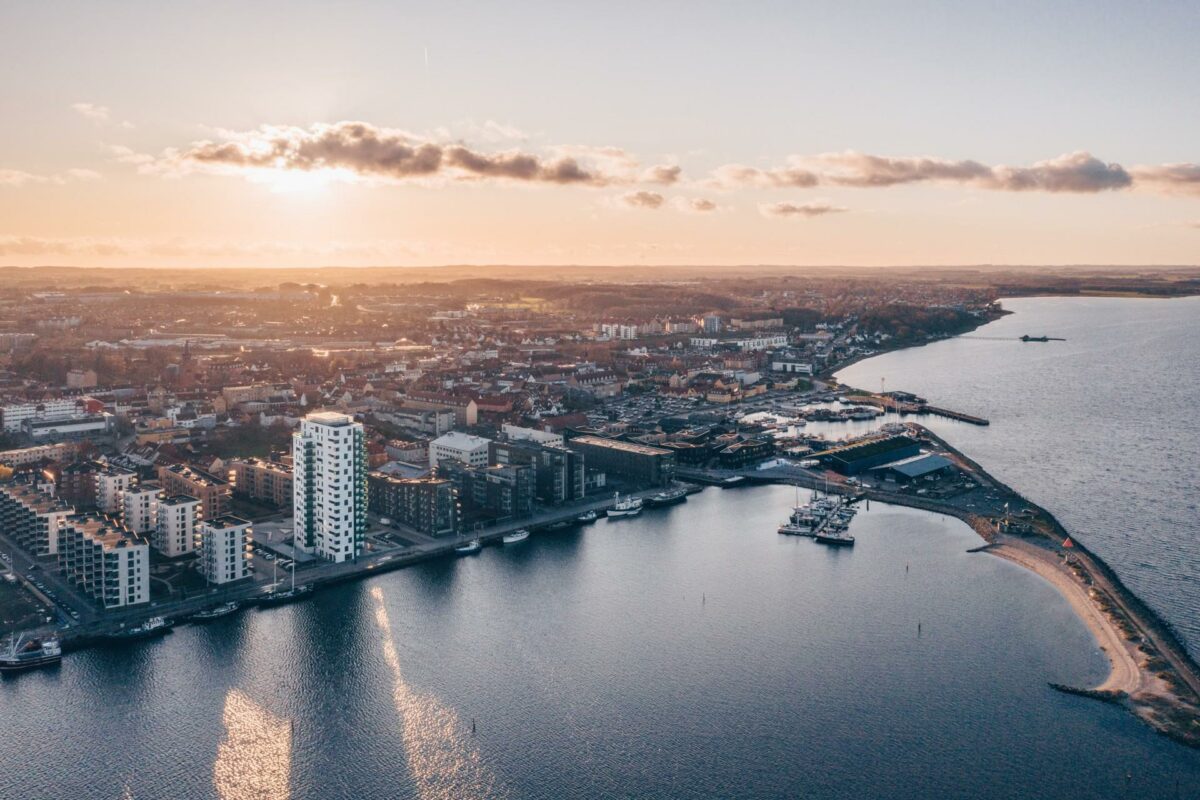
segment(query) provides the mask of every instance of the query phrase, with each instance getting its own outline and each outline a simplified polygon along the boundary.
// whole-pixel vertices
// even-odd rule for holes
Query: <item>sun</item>
[[[289,169],[270,169],[256,172],[252,177],[253,182],[265,185],[274,193],[300,195],[318,193],[327,187],[335,177],[327,171],[318,170],[312,171]]]

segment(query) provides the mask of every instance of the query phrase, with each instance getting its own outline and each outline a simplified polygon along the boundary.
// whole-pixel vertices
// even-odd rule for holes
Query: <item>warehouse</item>
[[[872,468],[918,455],[920,451],[918,442],[906,436],[893,436],[868,440],[821,452],[817,457],[823,464],[844,475],[855,475]]]
[[[604,471],[609,476],[634,484],[645,486],[668,486],[675,478],[675,456],[671,450],[619,440],[602,438],[597,436],[585,435],[568,440],[567,447],[583,454],[589,469]]]

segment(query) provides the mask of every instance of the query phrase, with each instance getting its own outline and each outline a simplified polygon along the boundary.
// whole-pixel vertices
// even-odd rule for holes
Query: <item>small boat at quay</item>
[[[521,542],[529,538],[530,534],[530,531],[526,529],[519,529],[519,530],[506,534],[502,538],[503,544],[512,544]]]
[[[675,488],[658,493],[646,498],[645,504],[652,508],[668,506],[684,502],[687,500],[687,490],[684,488]]]
[[[629,496],[622,500],[620,493],[615,493],[615,501],[613,506],[606,511],[608,517],[619,517],[634,516],[641,513],[643,506],[643,501],[639,498]]]
[[[34,638],[25,639],[24,635],[14,636],[10,637],[8,650],[0,651],[0,673],[11,673],[59,664],[62,659],[61,643],[56,637]]]
[[[228,602],[223,604],[198,611],[187,620],[194,623],[202,623],[217,619],[231,614],[236,611],[241,606],[236,602]]]
[[[599,518],[599,514],[592,509],[576,517],[576,521],[580,523],[587,524],[595,522]]]
[[[479,553],[482,548],[482,544],[480,540],[476,539],[468,542],[462,545],[455,547],[454,552],[459,555],[473,555]]]
[[[148,619],[140,624],[111,635],[111,638],[123,640],[151,638],[168,634],[172,629],[172,623],[160,616],[156,616]]]

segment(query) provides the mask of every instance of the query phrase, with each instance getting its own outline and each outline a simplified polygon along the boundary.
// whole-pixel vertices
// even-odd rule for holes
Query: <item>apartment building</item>
[[[293,480],[294,544],[297,548],[336,562],[356,558],[363,550],[367,525],[367,458],[364,428],[350,416],[334,412],[319,412],[305,416],[293,438]]]

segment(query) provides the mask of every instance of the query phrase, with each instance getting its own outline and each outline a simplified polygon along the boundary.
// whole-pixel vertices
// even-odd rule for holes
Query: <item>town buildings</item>
[[[459,432],[450,432],[432,441],[429,448],[429,466],[436,469],[443,460],[452,459],[469,466],[486,466],[488,462],[488,439]]]

